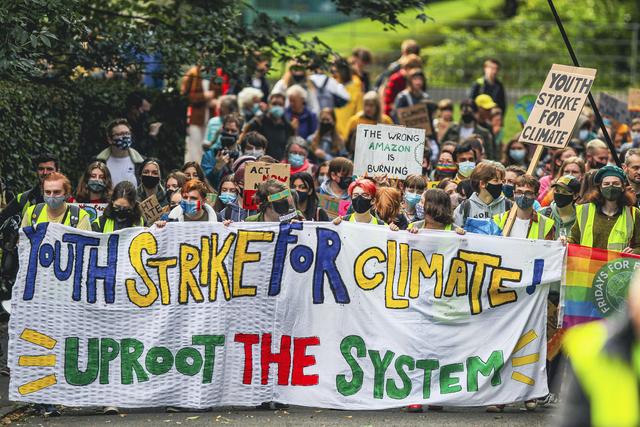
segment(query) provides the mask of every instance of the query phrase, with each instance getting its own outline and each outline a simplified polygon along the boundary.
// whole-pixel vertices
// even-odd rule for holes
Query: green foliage
[[[0,175],[7,179],[10,185],[17,190],[23,190],[36,178],[29,160],[42,151],[53,153],[60,158],[63,172],[75,182],[91,159],[106,147],[103,127],[113,118],[123,117],[124,101],[129,93],[138,89],[129,82],[121,80],[103,80],[86,78],[61,85],[53,85],[45,83],[26,83],[0,82],[0,130],[3,142],[0,146],[1,169]],[[180,167],[183,163],[185,130],[186,101],[175,92],[146,91],[145,95],[152,102],[151,120],[164,122],[158,136],[159,157],[163,160],[163,167],[168,170]]]

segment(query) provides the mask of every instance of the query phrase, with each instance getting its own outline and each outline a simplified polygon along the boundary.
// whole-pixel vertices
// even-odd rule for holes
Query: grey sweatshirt
[[[488,219],[492,219],[494,215],[504,213],[507,209],[506,202],[506,198],[502,195],[488,204],[486,204],[479,198],[478,194],[474,192],[469,199],[463,202],[455,209],[453,217],[454,223],[458,226],[463,227],[467,217],[469,218]],[[465,218],[465,206],[468,205],[468,214]]]

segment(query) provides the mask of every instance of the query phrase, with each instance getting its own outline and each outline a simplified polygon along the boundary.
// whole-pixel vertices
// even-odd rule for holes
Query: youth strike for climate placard
[[[11,400],[71,405],[112,405],[124,407],[253,405],[270,401],[309,406],[351,409],[377,409],[419,403],[474,406],[530,399],[546,395],[546,300],[550,283],[560,281],[564,250],[560,243],[432,231],[416,235],[371,225],[300,223],[287,225],[253,224],[169,223],[165,229],[130,229],[104,236],[48,223],[22,230],[19,247],[21,266],[13,295],[10,326]]]

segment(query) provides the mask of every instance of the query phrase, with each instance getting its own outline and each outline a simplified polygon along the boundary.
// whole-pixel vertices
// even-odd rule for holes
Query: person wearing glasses
[[[137,187],[139,183],[136,176],[136,171],[140,165],[144,162],[144,158],[139,152],[132,148],[133,139],[130,125],[126,119],[115,119],[108,124],[106,128],[106,139],[109,146],[96,156],[96,160],[103,161],[107,166],[111,174],[112,182],[114,187],[119,183],[123,181],[129,181]]]
[[[595,187],[591,193],[585,195],[583,199],[586,203],[576,206],[576,221],[572,227],[568,242],[590,247],[605,249],[627,253],[640,253],[640,230],[638,210],[635,206],[636,198],[632,190],[626,188],[627,180],[623,170],[617,166],[607,165],[597,171],[594,178]]]
[[[539,189],[539,181],[534,176],[524,174],[515,180],[514,198],[516,205],[516,218],[507,237],[513,237],[544,240],[554,240],[554,220],[538,213],[533,208]],[[505,226],[509,215],[509,209],[503,213],[493,216],[494,222],[503,230]]]

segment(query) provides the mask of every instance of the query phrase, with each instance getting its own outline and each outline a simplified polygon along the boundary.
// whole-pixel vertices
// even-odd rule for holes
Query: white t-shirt
[[[510,233],[510,237],[527,238],[529,227],[530,220],[526,219],[521,219],[516,217]]]
[[[135,165],[129,156],[123,157],[118,157],[110,156],[106,163],[111,175],[114,186],[123,181],[129,181],[137,187],[138,184],[135,172]]]
[[[460,141],[463,141],[472,135],[473,135],[475,127],[467,128],[461,125],[460,130]]]

